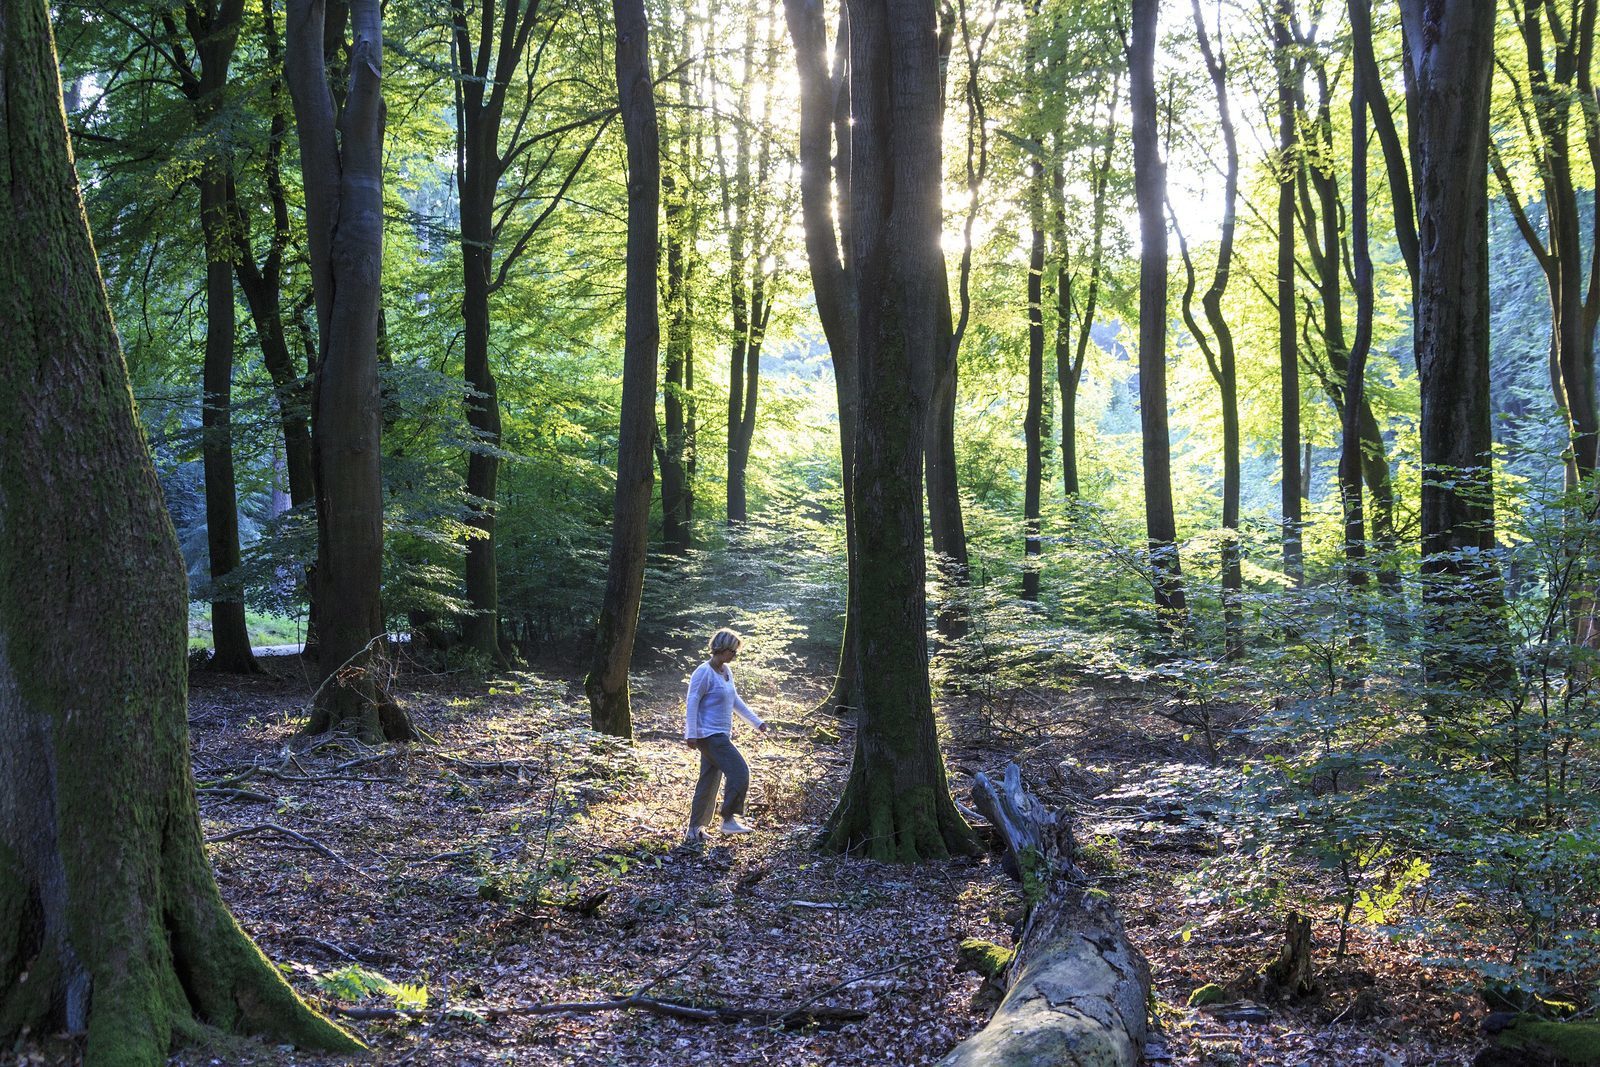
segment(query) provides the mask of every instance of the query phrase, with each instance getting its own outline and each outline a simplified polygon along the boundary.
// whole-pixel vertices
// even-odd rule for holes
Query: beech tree
[[[347,10],[351,35],[348,93],[336,109],[324,40],[344,41],[344,7],[336,9],[341,18],[327,24],[325,0],[290,0],[287,19],[285,65],[299,133],[306,204],[307,252],[314,289],[319,349],[313,375],[313,439],[318,525],[318,630],[322,684],[308,731],[346,730],[367,741],[412,739],[416,734],[407,716],[382,689],[385,631],[381,594],[384,527],[380,464],[382,421],[378,376],[379,307],[383,241],[382,139],[385,117],[381,88],[383,43],[379,0],[352,0]]]
[[[1233,331],[1221,308],[1232,270],[1240,162],[1227,85],[1227,60],[1219,24],[1215,48],[1207,31],[1199,0],[1192,0],[1192,14],[1197,42],[1213,87],[1224,148],[1224,199],[1215,271],[1201,301],[1211,336],[1198,324],[1192,306],[1197,281],[1189,250],[1174,213],[1173,223],[1186,273],[1182,305],[1183,318],[1200,349],[1219,391],[1223,429],[1223,504],[1222,592],[1226,654],[1231,660],[1243,656],[1241,543],[1239,537],[1240,507],[1240,437],[1237,375]]]
[[[856,633],[861,662],[873,665],[859,676],[860,706],[849,779],[823,833],[823,845],[835,851],[861,850],[874,859],[912,861],[969,851],[976,845],[949,792],[931,705],[924,594],[923,453],[936,347],[943,339],[936,324],[942,283],[940,147],[941,107],[935,7],[932,0],[852,0],[850,7],[851,235],[855,244],[856,349],[861,407],[853,483],[858,551]]]
[[[642,592],[653,481],[652,457],[659,336],[657,289],[660,190],[659,137],[649,57],[648,27],[642,0],[612,0],[616,24],[616,70],[620,109],[627,149],[628,232],[627,237],[626,316],[622,406],[611,543],[605,592],[596,628],[594,652],[585,685],[594,729],[619,737],[632,738],[632,726],[628,678]]]
[[[786,19],[795,51],[800,88],[799,151],[802,219],[809,267],[819,317],[829,348],[837,400],[847,555],[847,583],[845,631],[834,683],[823,707],[856,702],[854,688],[858,679],[855,612],[859,606],[857,527],[854,494],[854,466],[860,402],[857,374],[857,294],[854,279],[855,251],[851,233],[850,33],[848,4],[841,4],[831,72],[827,60],[829,51],[823,6],[820,0],[785,0]]]
[[[616,112],[610,107],[552,129],[539,128],[533,112],[539,96],[532,85],[509,111],[511,134],[504,134],[514,78],[537,81],[552,34],[566,9],[546,10],[541,0],[497,0],[479,0],[473,12],[465,0],[451,0],[451,54],[455,84],[456,166],[461,221],[463,358],[467,422],[476,438],[468,453],[465,489],[472,502],[468,523],[477,534],[466,541],[465,592],[470,611],[460,623],[465,645],[492,661],[506,663],[500,640],[496,514],[502,426],[498,386],[491,362],[491,297],[500,289],[540,227],[552,217]],[[531,219],[516,218],[513,209],[542,175],[552,171],[561,176],[554,192]],[[558,165],[566,137],[587,131],[587,141],[573,159]],[[519,171],[520,179],[502,196],[501,181]]]
[[[356,1052],[361,1045],[307,1007],[233,920],[218,893],[204,850],[188,755],[186,682],[187,594],[183,564],[133,405],[126,372],[73,171],[49,17],[43,0],[0,0],[0,165],[9,222],[0,232],[0,610],[0,850],[0,1040],[8,1045],[24,1031],[86,1030],[88,1067],[164,1065],[174,1039],[200,1036],[203,1026],[337,1052]],[[71,605],[47,626],[37,624],[41,605]]]
[[[1171,463],[1166,384],[1166,344],[1168,293],[1168,245],[1165,214],[1166,172],[1160,153],[1154,63],[1159,0],[1133,0],[1131,34],[1128,50],[1136,197],[1140,224],[1139,386],[1146,524],[1154,578],[1155,601],[1164,626],[1176,631],[1186,627],[1186,606],[1177,547],[1171,483]]]
[[[1492,611],[1499,598],[1496,570],[1485,556],[1494,546],[1494,517],[1490,474],[1492,435],[1489,395],[1489,298],[1487,202],[1489,90],[1494,40],[1494,5],[1473,0],[1402,0],[1401,9],[1409,45],[1408,62],[1415,88],[1411,113],[1413,175],[1420,247],[1415,343],[1421,374],[1422,544],[1425,572],[1444,577],[1424,587],[1439,610],[1436,626],[1478,621],[1476,612],[1458,610],[1463,603]],[[1435,660],[1445,674],[1457,668]]]
[[[1276,228],[1277,233],[1276,300],[1281,412],[1280,438],[1281,472],[1282,552],[1284,572],[1297,584],[1304,579],[1302,524],[1303,481],[1298,461],[1301,445],[1299,369],[1295,316],[1295,158],[1297,110],[1295,92],[1297,64],[1291,52],[1297,35],[1294,0],[1276,0],[1271,16],[1271,34],[1276,78],[1278,133]]]

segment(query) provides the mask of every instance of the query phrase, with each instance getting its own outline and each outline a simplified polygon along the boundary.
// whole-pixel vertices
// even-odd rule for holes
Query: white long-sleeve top
[[[763,720],[749,708],[738,694],[730,669],[725,667],[726,677],[708,661],[701,664],[692,675],[687,689],[685,739],[692,740],[720,733],[732,733],[732,712],[737,711],[743,718],[758,728],[764,725]]]

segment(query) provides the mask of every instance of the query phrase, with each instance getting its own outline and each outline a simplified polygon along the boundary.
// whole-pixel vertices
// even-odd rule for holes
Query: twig
[[[220,843],[246,836],[268,833],[275,833],[283,835],[301,843],[320,854],[357,872],[367,879],[371,877],[366,871],[349,861],[327,846],[304,834],[275,823],[263,823],[240,828],[207,838],[207,844]]]
[[[196,794],[225,799],[241,800],[257,802],[272,802],[275,798],[266,794],[250,790],[227,787],[200,787],[196,789]]]
[[[935,958],[942,953],[935,951],[905,960],[885,968],[859,975],[826,988],[803,1001],[795,1007],[776,1016],[773,1022],[780,1024],[792,1017],[803,1013],[815,1018],[818,1013],[808,1010],[812,1004],[855,983],[897,971],[908,966]]]

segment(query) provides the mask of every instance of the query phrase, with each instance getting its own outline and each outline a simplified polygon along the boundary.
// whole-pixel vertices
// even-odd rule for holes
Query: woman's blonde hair
[[[722,628],[716,631],[709,640],[708,651],[713,654],[725,651],[729,649],[737,649],[742,643],[742,637],[732,629]]]

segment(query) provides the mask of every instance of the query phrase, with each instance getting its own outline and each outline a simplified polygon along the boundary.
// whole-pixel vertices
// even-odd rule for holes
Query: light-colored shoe
[[[743,834],[752,832],[752,828],[743,824],[736,816],[731,816],[723,820],[720,831],[724,834]]]
[[[700,826],[691,826],[687,832],[684,841],[684,845],[700,845],[706,843],[707,837],[705,828]]]

